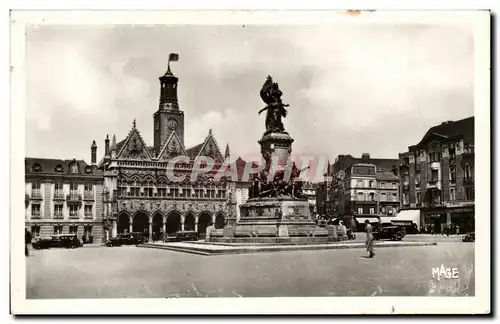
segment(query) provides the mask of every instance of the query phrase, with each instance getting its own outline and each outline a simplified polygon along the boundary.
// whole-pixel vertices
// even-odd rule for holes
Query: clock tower
[[[154,148],[157,155],[161,149],[161,145],[170,137],[171,133],[175,131],[181,142],[182,146],[184,146],[184,112],[179,109],[177,93],[178,78],[174,76],[170,69],[170,64],[166,73],[159,78],[160,82],[160,93],[159,108],[154,115],[154,128],[153,132],[154,136]]]

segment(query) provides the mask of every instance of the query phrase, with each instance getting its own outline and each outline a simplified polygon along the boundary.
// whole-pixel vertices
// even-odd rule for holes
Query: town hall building
[[[235,210],[229,210],[231,203],[228,181],[224,176],[219,182],[213,178],[230,152],[227,145],[223,155],[210,129],[201,144],[186,148],[184,141],[185,135],[184,113],[179,107],[177,93],[178,79],[171,71],[169,66],[167,71],[160,79],[160,97],[158,110],[153,114],[153,145],[147,145],[136,125],[135,119],[127,137],[118,142],[113,134],[110,145],[110,138],[106,135],[104,156],[97,167],[104,173],[103,200],[103,213],[105,234],[107,238],[128,232],[144,232],[150,240],[161,240],[182,230],[198,231],[200,239],[204,237],[207,225],[212,224],[217,228],[222,228],[228,223],[234,223],[236,216]],[[214,160],[214,167],[210,173],[200,174],[195,182],[190,181],[195,159],[200,156],[208,156]],[[170,160],[180,156],[186,156],[190,159],[181,163],[176,163],[172,170],[167,170]],[[166,172],[172,172],[177,176],[185,176],[184,181],[178,182],[170,180]]]

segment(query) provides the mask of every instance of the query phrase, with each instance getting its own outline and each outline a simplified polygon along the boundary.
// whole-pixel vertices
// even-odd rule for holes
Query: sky
[[[266,26],[235,25],[221,26],[170,26],[164,25],[142,26],[29,26],[26,35],[26,65],[27,69],[26,102],[26,155],[30,157],[90,160],[90,146],[94,139],[98,146],[98,161],[103,156],[105,134],[116,134],[117,141],[124,139],[132,127],[133,119],[148,145],[153,144],[153,114],[157,110],[160,90],[158,77],[166,72],[169,53],[179,53],[179,61],[171,63],[171,69],[179,79],[178,95],[180,108],[185,114],[185,147],[201,144],[211,128],[221,151],[229,143],[231,155],[246,157],[260,152],[258,142],[265,130],[265,114],[256,114],[265,104],[260,100],[259,91],[269,73],[283,92],[283,102],[289,104],[287,116],[284,120],[285,128],[295,140],[293,153],[327,157],[333,163],[338,153],[359,156],[365,152],[377,158],[395,158],[409,146],[418,143],[428,129],[444,121],[466,118],[474,115],[473,98],[473,30],[463,26],[417,25],[382,25]]]

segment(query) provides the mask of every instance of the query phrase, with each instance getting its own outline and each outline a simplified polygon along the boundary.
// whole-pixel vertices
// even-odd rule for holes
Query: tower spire
[[[229,144],[227,144],[225,150],[224,158],[225,156],[225,158],[229,158],[230,156]]]

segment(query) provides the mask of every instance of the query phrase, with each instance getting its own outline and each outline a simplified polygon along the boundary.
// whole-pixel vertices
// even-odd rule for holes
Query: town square
[[[159,298],[164,299],[274,297],[434,297],[475,298],[483,286],[477,281],[478,257],[487,251],[476,249],[476,233],[490,215],[477,212],[478,136],[485,128],[478,129],[474,76],[474,28],[470,26],[419,24],[340,25],[326,24],[318,25],[209,25],[26,25],[26,143],[24,161],[24,229],[25,297],[28,302],[55,300]],[[486,237],[478,234],[478,242]]]

